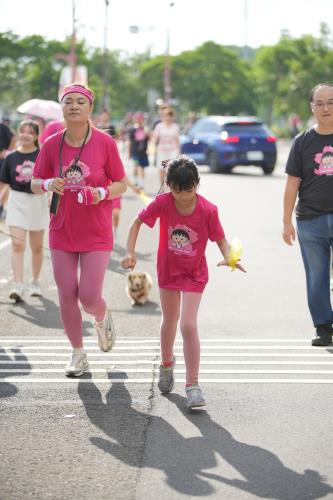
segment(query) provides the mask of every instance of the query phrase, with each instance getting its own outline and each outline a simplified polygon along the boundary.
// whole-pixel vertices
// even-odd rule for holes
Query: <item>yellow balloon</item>
[[[240,240],[236,238],[231,241],[230,248],[229,258],[228,261],[229,267],[231,267],[233,272],[236,268],[236,263],[240,260],[242,252],[242,244]]]

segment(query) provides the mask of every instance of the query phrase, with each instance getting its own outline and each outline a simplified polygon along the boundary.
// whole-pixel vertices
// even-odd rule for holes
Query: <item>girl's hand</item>
[[[137,262],[135,255],[129,254],[127,254],[121,261],[121,267],[124,269],[133,269],[135,266]]]
[[[217,265],[218,266],[225,266],[229,267],[229,262],[227,258],[224,258],[222,262],[221,260]],[[247,272],[243,266],[238,261],[235,267],[241,271],[245,273]]]

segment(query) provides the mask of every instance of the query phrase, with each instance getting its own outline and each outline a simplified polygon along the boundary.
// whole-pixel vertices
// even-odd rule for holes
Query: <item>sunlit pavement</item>
[[[202,194],[217,204],[228,239],[239,237],[243,244],[243,263],[248,271],[247,275],[216,267],[219,257],[216,246],[210,243],[207,250],[210,278],[200,309],[199,327],[202,344],[201,382],[208,404],[206,410],[187,413],[184,394],[184,368],[180,334],[176,342],[177,365],[175,390],[168,396],[160,396],[156,383],[159,359],[158,335],[160,311],[156,281],[155,260],[158,229],[143,228],[138,243],[139,268],[153,275],[154,284],[149,304],[132,308],[125,291],[126,275],[118,265],[124,250],[127,227],[143,203],[130,189],[123,198],[119,244],[111,258],[105,284],[105,295],[112,308],[118,335],[117,345],[112,353],[101,353],[98,349],[91,318],[84,314],[84,339],[92,373],[78,380],[65,379],[62,371],[70,351],[59,321],[57,296],[47,250],[42,276],[44,298],[27,298],[25,303],[13,306],[8,298],[10,287],[10,249],[5,236],[0,235],[1,274],[0,279],[1,346],[0,361],[0,446],[3,459],[0,472],[1,498],[10,499],[46,498],[55,499],[156,499],[202,498],[223,499],[278,498],[283,500],[333,498],[332,448],[326,430],[332,404],[333,371],[331,367],[332,348],[316,349],[310,346],[312,327],[306,304],[304,276],[298,246],[289,249],[281,241],[282,196],[285,178],[284,165],[289,143],[280,145],[278,167],[272,177],[263,176],[259,168],[237,168],[232,175],[212,175],[204,167],[200,168]],[[145,191],[152,197],[158,188],[157,169],[148,168]]]

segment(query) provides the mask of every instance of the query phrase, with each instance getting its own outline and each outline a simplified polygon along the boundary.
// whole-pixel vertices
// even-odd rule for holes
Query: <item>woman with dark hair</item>
[[[18,148],[6,157],[2,166],[0,176],[0,181],[10,186],[10,193],[7,208],[6,223],[9,229],[12,240],[12,256],[11,260],[15,284],[10,293],[10,298],[18,302],[22,301],[25,290],[24,281],[24,257],[26,236],[28,231],[32,258],[32,278],[29,289],[30,295],[35,296],[42,296],[39,279],[43,258],[43,252],[42,248],[44,231],[48,225],[48,214],[47,197],[44,192],[36,196],[31,189],[31,182],[34,165],[39,152],[38,140],[39,130],[38,124],[31,120],[21,121],[18,130]]]
[[[110,351],[115,343],[115,331],[111,314],[102,295],[103,281],[113,246],[112,223],[112,204],[111,200],[121,195],[126,189],[125,173],[114,138],[92,126],[90,119],[93,108],[94,94],[88,87],[74,83],[63,90],[60,99],[67,128],[50,137],[44,144],[36,163],[32,185],[33,192],[52,191],[51,216],[49,231],[49,240],[54,276],[58,289],[61,316],[65,331],[73,348],[72,356],[65,370],[66,376],[79,376],[88,370],[87,356],[83,349],[82,328],[82,318],[79,304],[94,317],[99,346],[102,351]]]

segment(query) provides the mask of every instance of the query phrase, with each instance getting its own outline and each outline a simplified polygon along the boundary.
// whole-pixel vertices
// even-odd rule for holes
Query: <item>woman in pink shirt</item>
[[[136,267],[135,246],[142,222],[152,228],[157,219],[160,218],[160,234],[157,261],[158,280],[162,312],[162,320],[160,329],[162,362],[160,366],[158,387],[162,393],[169,393],[173,388],[175,359],[173,351],[178,321],[180,317],[180,328],[183,339],[184,356],[186,368],[186,394],[188,407],[193,408],[206,405],[198,380],[200,357],[200,345],[197,326],[197,315],[203,291],[208,281],[208,272],[205,251],[208,239],[216,242],[224,258],[218,265],[229,266],[228,256],[231,248],[225,237],[218,215],[217,207],[197,193],[199,178],[197,167],[194,161],[184,154],[166,163],[166,183],[171,191],[160,195],[140,212],[130,228],[127,245],[127,254],[121,263],[124,269]],[[236,267],[245,273],[241,264],[237,263]]]
[[[113,244],[112,227],[112,200],[125,192],[126,186],[124,169],[114,140],[108,135],[92,126],[90,120],[93,107],[94,93],[87,87],[77,84],[72,84],[64,89],[60,99],[67,128],[50,137],[43,146],[35,164],[34,175],[31,186],[34,193],[52,191],[51,214],[49,229],[49,243],[55,280],[58,288],[61,318],[67,335],[73,348],[72,356],[65,370],[66,376],[79,376],[88,370],[88,361],[83,349],[82,334],[82,319],[79,305],[80,301],[84,310],[94,316],[99,346],[104,351],[109,351],[115,343],[115,332],[111,315],[102,296],[103,281]],[[78,279],[78,267],[80,267],[80,276]]]

